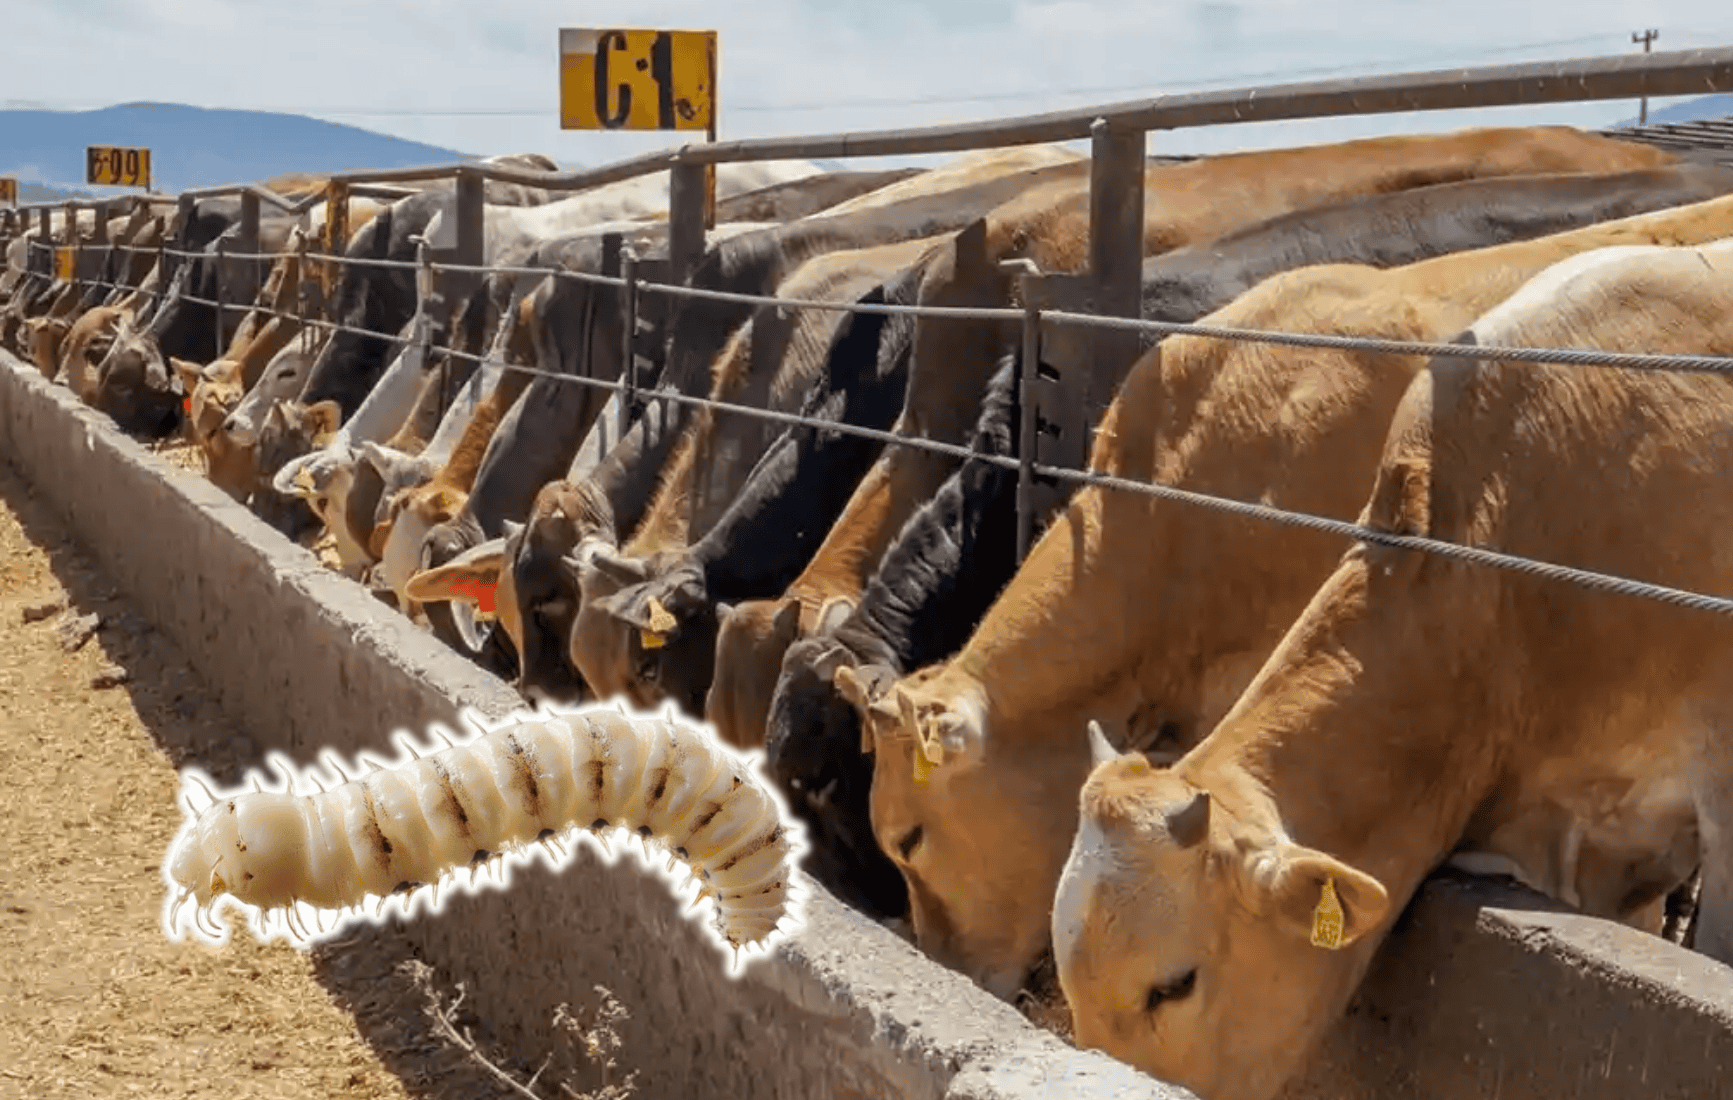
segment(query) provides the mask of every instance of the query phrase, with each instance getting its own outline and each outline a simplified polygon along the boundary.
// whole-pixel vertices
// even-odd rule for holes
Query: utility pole
[[[1633,43],[1639,43],[1643,46],[1645,54],[1651,53],[1651,43],[1658,35],[1658,30],[1649,29],[1639,33],[1633,33],[1631,39]],[[1646,125],[1647,115],[1647,96],[1643,96],[1641,102],[1639,125]]]

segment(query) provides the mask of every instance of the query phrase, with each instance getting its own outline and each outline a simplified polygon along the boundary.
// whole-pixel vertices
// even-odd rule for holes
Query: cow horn
[[[1112,745],[1106,736],[1098,720],[1091,719],[1088,723],[1088,735],[1092,760],[1092,767],[1098,767],[1103,764],[1119,758],[1120,754]]]
[[[1199,789],[1186,804],[1165,814],[1166,827],[1175,844],[1181,848],[1189,848],[1198,844],[1207,836],[1211,801],[1209,791]]]

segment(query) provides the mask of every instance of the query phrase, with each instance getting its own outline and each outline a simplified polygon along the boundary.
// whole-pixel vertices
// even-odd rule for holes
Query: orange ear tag
[[[646,630],[640,630],[640,642],[643,649],[650,650],[660,648],[665,644],[665,637],[660,634]]]
[[[471,581],[466,585],[465,594],[471,597],[477,605],[478,612],[482,615],[491,617],[497,615],[497,604],[496,600],[497,590],[496,586],[475,581]]]
[[[1344,913],[1336,893],[1332,878],[1327,878],[1323,888],[1320,900],[1315,910],[1311,939],[1312,945],[1332,950],[1340,949],[1343,945]]]

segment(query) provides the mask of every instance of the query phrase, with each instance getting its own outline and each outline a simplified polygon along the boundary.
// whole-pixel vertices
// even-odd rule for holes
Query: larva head
[[[306,891],[296,888],[307,880],[304,798],[282,793],[256,792],[223,799],[208,807],[179,839],[166,864],[170,878],[183,889],[190,891],[202,908],[226,893],[247,904],[268,908],[287,905]]]

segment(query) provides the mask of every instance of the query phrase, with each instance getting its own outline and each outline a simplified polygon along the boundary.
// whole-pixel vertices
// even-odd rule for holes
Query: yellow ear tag
[[[1313,945],[1332,950],[1338,949],[1343,945],[1344,913],[1334,887],[1333,878],[1327,878],[1323,888],[1320,900],[1315,910],[1311,939]]]
[[[675,617],[663,607],[657,599],[652,597],[647,600],[649,629],[640,629],[640,639],[642,647],[646,650],[660,648],[666,644],[666,634],[677,625]]]
[[[931,780],[937,769],[937,763],[929,758],[926,753],[925,742],[917,735],[916,739],[913,764],[913,780],[916,785],[924,785]]]

